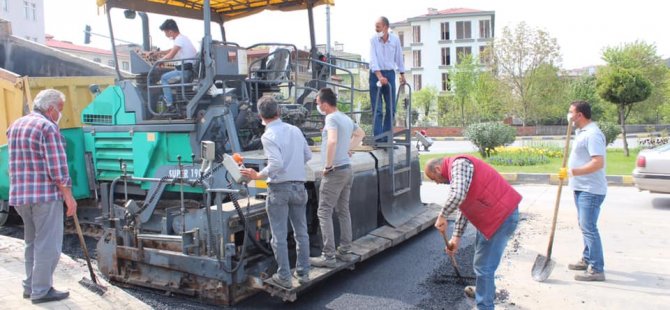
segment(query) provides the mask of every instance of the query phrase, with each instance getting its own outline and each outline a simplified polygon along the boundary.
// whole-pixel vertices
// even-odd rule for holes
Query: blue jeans
[[[591,266],[592,270],[599,273],[604,271],[604,260],[602,244],[597,225],[601,205],[605,199],[605,195],[599,195],[581,191],[574,191],[574,197],[578,213],[578,222],[583,235],[584,242],[583,259],[587,264]]]
[[[387,85],[381,87],[380,91],[376,84],[377,84],[378,80],[374,72],[370,72],[369,85],[370,97],[373,114],[374,126],[373,131],[375,137],[385,132],[392,130],[396,108],[396,99],[395,74],[395,70],[382,70],[381,72],[382,76],[387,78],[389,82]],[[382,98],[377,98],[378,90]],[[385,110],[383,107],[382,97],[385,104]],[[376,104],[379,100],[379,105]]]
[[[169,82],[170,80],[178,77],[181,82],[187,73],[183,71],[178,70],[174,70],[164,73],[161,77],[161,85],[163,85],[162,89],[165,100],[167,105],[170,106],[174,103],[171,89],[169,86]]]
[[[289,219],[293,228],[294,236],[297,246],[297,255],[296,272],[300,275],[308,274],[310,266],[309,261],[309,240],[307,231],[306,214],[307,192],[303,182],[285,182],[281,183],[268,185],[268,194],[266,202],[266,209],[270,224],[272,234],[271,245],[273,249],[275,258],[278,264],[278,273],[281,279],[290,281],[291,277],[289,262],[287,239]]]
[[[494,309],[495,289],[494,277],[504,251],[509,239],[513,234],[517,226],[519,219],[518,209],[516,209],[498,229],[494,235],[488,241],[481,232],[477,232],[475,243],[475,250],[473,267],[476,277],[476,282],[475,299],[478,309]]]

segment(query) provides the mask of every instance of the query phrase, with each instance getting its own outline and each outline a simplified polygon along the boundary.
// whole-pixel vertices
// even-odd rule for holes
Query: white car
[[[655,148],[641,151],[637,157],[636,166],[632,174],[636,187],[641,190],[646,190],[653,193],[670,193],[670,144],[666,144]]]

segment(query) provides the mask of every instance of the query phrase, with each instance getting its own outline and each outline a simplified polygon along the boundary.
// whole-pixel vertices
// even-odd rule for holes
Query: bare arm
[[[169,60],[174,58],[181,48],[182,47],[178,46],[175,45],[162,59],[161,57],[161,61],[165,60]]]
[[[571,170],[573,176],[578,176],[590,174],[595,172],[603,168],[604,166],[604,160],[603,156],[592,156],[590,161],[586,164],[580,167],[574,168]]]
[[[337,129],[328,129],[327,132],[327,138],[328,140],[326,146],[326,162],[324,163],[324,167],[332,167],[335,155],[337,142]]]
[[[361,143],[365,135],[365,133],[362,128],[358,127],[354,130],[352,137],[349,148],[350,151],[359,146]]]

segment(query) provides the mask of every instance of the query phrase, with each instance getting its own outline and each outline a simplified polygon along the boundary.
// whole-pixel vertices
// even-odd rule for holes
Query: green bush
[[[620,126],[616,124],[607,122],[601,122],[603,123],[598,123],[598,126],[605,136],[606,140],[606,145],[610,145],[611,144],[617,139],[618,135],[622,133]]]
[[[516,134],[515,128],[499,123],[489,122],[487,123],[481,123],[473,124],[467,127],[464,132],[464,136],[474,144],[477,146],[480,153],[484,158],[488,158],[495,147],[503,146],[514,142]]]

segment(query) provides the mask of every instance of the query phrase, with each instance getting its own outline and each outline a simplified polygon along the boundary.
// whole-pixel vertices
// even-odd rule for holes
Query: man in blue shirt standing
[[[607,183],[605,171],[606,149],[606,140],[604,135],[596,124],[591,119],[591,106],[585,101],[576,101],[571,104],[567,118],[576,128],[576,135],[569,158],[568,168],[562,168],[558,176],[563,180],[569,177],[569,184],[574,193],[574,197],[577,208],[579,225],[583,235],[584,243],[584,248],[581,259],[576,263],[568,265],[568,269],[584,271],[584,273],[575,275],[575,281],[605,281],[604,264],[604,258],[601,240],[597,226],[598,216],[607,191]]]
[[[375,138],[379,135],[392,130],[396,107],[396,101],[395,94],[396,90],[395,83],[395,69],[400,73],[399,81],[400,85],[405,84],[403,56],[401,43],[399,39],[395,34],[389,33],[389,20],[385,17],[380,17],[376,22],[375,27],[376,35],[371,39],[370,54],[370,66],[369,89],[374,121],[374,126],[373,130]],[[386,104],[385,110],[381,109],[383,105],[380,99],[383,99]],[[383,97],[377,98],[378,92]],[[379,140],[385,142],[384,138]]]
[[[264,151],[268,159],[268,165],[258,173],[252,169],[244,169],[240,172],[249,179],[268,179],[268,195],[266,201],[266,208],[271,228],[272,236],[271,243],[278,266],[278,271],[272,276],[272,280],[278,285],[287,289],[292,288],[292,284],[287,245],[288,223],[289,219],[293,228],[297,251],[296,276],[300,284],[308,283],[309,279],[309,239],[307,231],[306,214],[307,192],[304,185],[306,178],[305,164],[311,159],[312,155],[306,140],[300,129],[292,125],[282,122],[278,104],[271,96],[264,96],[258,100],[258,110],[262,120],[266,126],[264,134],[261,138]]]

